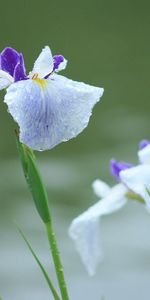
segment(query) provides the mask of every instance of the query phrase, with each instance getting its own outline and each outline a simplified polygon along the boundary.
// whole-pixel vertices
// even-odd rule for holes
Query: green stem
[[[67,288],[64,276],[63,269],[60,257],[59,252],[57,245],[57,244],[54,231],[52,225],[51,221],[45,223],[46,230],[49,243],[53,259],[57,276],[58,281],[62,298],[62,300],[69,300],[68,291],[67,293]]]

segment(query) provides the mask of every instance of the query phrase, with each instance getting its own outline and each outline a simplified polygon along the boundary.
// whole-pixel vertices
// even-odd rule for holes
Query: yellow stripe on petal
[[[47,80],[45,79],[41,79],[35,76],[33,76],[32,80],[38,84],[42,89],[45,89],[47,85]]]

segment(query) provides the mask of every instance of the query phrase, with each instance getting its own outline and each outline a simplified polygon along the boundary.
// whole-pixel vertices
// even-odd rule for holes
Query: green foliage
[[[49,210],[48,205],[48,197],[43,183],[36,165],[36,160],[33,151],[29,148],[20,142],[17,135],[17,146],[20,158],[24,173],[26,181],[32,194],[33,199],[37,210],[39,214],[45,225],[48,239],[55,267],[56,273],[61,294],[63,300],[69,300],[68,292],[67,289],[64,276],[63,269],[55,236],[53,229]],[[44,268],[26,238],[20,229],[19,230],[22,236],[42,271],[48,284],[50,288],[53,293],[55,300],[60,300]]]

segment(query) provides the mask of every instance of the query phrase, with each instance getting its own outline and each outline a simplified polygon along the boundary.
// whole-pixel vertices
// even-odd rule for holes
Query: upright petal
[[[139,161],[143,164],[150,164],[150,144],[149,144],[140,150],[138,152]]]
[[[8,86],[14,82],[14,81],[13,77],[6,72],[1,70],[0,71],[0,90],[7,88]]]
[[[149,209],[150,207],[150,166],[145,164],[141,165],[134,167],[120,172],[120,176],[122,181],[130,190],[139,195],[144,199]]]
[[[0,68],[4,71],[8,73],[12,76],[13,76],[14,72],[14,70],[16,66],[19,61],[19,56],[20,56],[18,52],[15,49],[8,47],[4,49],[1,54],[0,64]]]
[[[70,80],[62,76],[56,75],[50,80],[27,80],[18,82],[9,87],[4,101],[8,104],[9,111],[20,127],[20,141],[35,150],[43,150],[50,149],[62,142],[71,139],[77,135],[87,126],[93,107],[99,100],[103,93],[103,89]]]
[[[49,47],[48,46],[44,46],[46,47],[44,48],[35,62],[34,65],[32,72],[30,74],[30,79],[34,74],[38,74],[38,77],[42,79],[43,78],[44,78],[53,71],[53,59],[51,51]]]
[[[124,185],[118,184],[110,190],[109,194],[82,214],[73,220],[69,229],[69,235],[73,240],[75,244],[77,250],[89,274],[90,275],[94,275],[98,264],[103,258],[101,247],[100,239],[99,226],[99,220],[101,216],[112,213],[120,209],[127,201],[125,197],[127,190]]]
[[[150,141],[148,140],[141,140],[139,144],[139,149],[141,150],[148,146],[149,144],[150,146]]]

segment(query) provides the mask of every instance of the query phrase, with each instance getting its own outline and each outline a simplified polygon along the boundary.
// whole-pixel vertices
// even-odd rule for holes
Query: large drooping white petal
[[[0,70],[0,90],[7,88],[8,86],[14,82],[14,81],[13,77],[6,72],[2,70]]]
[[[100,225],[100,221],[101,220],[96,217],[89,218],[89,217],[85,215],[86,216],[81,216],[74,220],[71,225],[69,230],[69,234],[70,236],[73,240],[75,244],[76,249],[78,252],[85,267],[86,268],[89,275],[92,276],[94,275],[98,264],[103,260],[103,251],[101,246]]]
[[[149,209],[150,207],[150,165],[142,164],[144,165],[139,165],[135,167],[121,171],[120,174],[121,181],[131,190],[135,193],[141,196],[145,201]]]
[[[7,93],[4,101],[7,103],[9,111],[20,127],[20,141],[35,150],[43,150],[50,149],[60,143],[68,140],[79,134],[87,125],[92,112],[92,108],[100,99],[103,93],[103,89],[94,87],[86,84],[73,81],[59,75],[56,75],[47,80],[27,80],[18,82],[13,84],[7,89]]]
[[[144,164],[150,164],[150,145],[148,145],[142,149],[138,152],[138,156],[141,163]]]
[[[36,61],[35,61],[33,69],[31,73],[30,74],[30,79],[33,75],[38,74],[38,77],[42,79],[43,78],[49,74],[53,71],[53,59],[51,51],[49,47],[47,45],[42,51]]]
[[[108,184],[101,180],[98,179],[96,180],[92,183],[92,187],[94,192],[96,196],[100,198],[105,197],[107,196],[110,191],[111,188],[110,187]]]
[[[99,224],[100,217],[114,212],[120,209],[125,204],[127,200],[125,196],[127,190],[125,186],[121,184],[119,184],[112,188],[111,187],[109,194],[82,214],[73,220],[69,229],[69,235],[73,240],[83,262],[89,274],[90,275],[94,275],[97,267],[98,263],[102,260],[103,256],[101,248]]]

